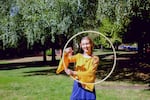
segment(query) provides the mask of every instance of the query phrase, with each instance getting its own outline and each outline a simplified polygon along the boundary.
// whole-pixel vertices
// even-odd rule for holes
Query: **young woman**
[[[70,98],[70,100],[96,100],[96,96],[94,83],[96,78],[96,72],[99,62],[99,58],[97,56],[93,56],[92,52],[93,50],[93,44],[92,40],[88,37],[83,37],[81,40],[80,46],[83,52],[84,53],[79,53],[75,55],[71,56],[71,55],[73,51],[71,47],[67,48],[66,49],[64,55],[64,61],[61,60],[59,64],[58,68],[56,72],[57,74],[64,70],[69,75],[70,75],[75,78],[73,87],[72,94]],[[75,68],[74,71],[68,68],[69,63],[71,63],[72,62],[76,62]],[[63,61],[65,63],[65,67],[63,63]]]

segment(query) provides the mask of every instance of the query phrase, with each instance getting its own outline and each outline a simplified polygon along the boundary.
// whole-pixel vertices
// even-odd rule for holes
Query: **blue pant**
[[[75,81],[74,82],[71,98],[70,96],[70,100],[96,100],[96,95],[95,90],[94,88],[93,92],[87,90],[83,88],[82,87],[82,86],[79,82]]]

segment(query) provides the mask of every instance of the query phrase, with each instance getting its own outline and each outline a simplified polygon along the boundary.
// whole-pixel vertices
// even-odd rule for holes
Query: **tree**
[[[150,44],[150,39],[149,41],[150,36],[149,34],[150,28],[149,30],[150,20],[150,15],[149,11],[150,5],[150,1],[148,0],[141,1],[139,0],[134,0],[133,2],[132,0],[131,6],[132,8],[130,12],[133,12],[130,15],[130,22],[127,28],[127,32],[125,34],[123,38],[124,38],[124,41],[128,43],[129,42],[137,42],[138,44],[138,50],[139,58],[142,58],[142,60],[144,56],[150,56],[148,55],[146,50],[147,46],[146,45]]]
[[[13,47],[17,48],[20,42],[20,40],[24,39],[28,48],[35,50],[39,49],[40,50],[44,50],[44,52],[47,48],[52,47],[53,49],[53,58],[55,59],[54,51],[56,47],[57,40],[56,39],[57,36],[63,34],[68,38],[77,32],[81,30],[83,30],[87,28],[92,28],[96,25],[92,24],[92,25],[90,24],[94,22],[95,18],[93,14],[95,13],[96,13],[96,9],[95,5],[98,3],[94,2],[97,0],[92,1],[90,0],[78,0],[74,1],[66,0],[53,0],[55,1],[45,0],[43,1],[39,0],[33,1],[35,0],[26,0],[22,1],[14,0],[8,0],[7,2],[1,1],[1,5],[4,3],[5,6],[0,8],[3,12],[1,16],[2,18],[1,22],[3,27],[0,28],[1,36],[0,40],[2,40],[3,46],[3,48],[9,48]],[[13,12],[12,8],[17,8],[17,14],[15,9]],[[12,11],[10,15],[9,13],[11,9]],[[92,15],[88,15],[89,13],[93,13]],[[45,57],[44,55],[44,60],[46,60]],[[92,20],[91,22],[89,21]]]
[[[117,49],[118,44],[122,43],[122,39],[123,33],[127,30],[124,30],[125,28],[128,24],[130,20],[128,19],[130,18],[128,18],[131,13],[130,10],[131,12],[131,4],[130,6],[131,1],[129,0],[123,0],[125,1],[119,0],[99,0],[97,14],[97,19],[100,20],[100,26],[99,31],[101,32],[108,37],[112,41],[116,48]],[[105,46],[108,47],[110,46],[106,41],[105,39],[101,38],[100,39],[101,43]]]
[[[149,0],[127,0],[99,0],[97,15],[97,17],[100,21],[101,22],[100,31],[101,31],[113,41],[114,42],[116,38],[118,42],[118,40],[123,39],[123,42],[129,42],[127,43],[137,42],[138,44],[138,51],[139,55],[143,55],[144,52],[147,52],[142,48],[148,48],[144,46],[148,44],[150,44],[148,39],[146,38],[149,38],[149,27],[148,29],[149,23],[149,17],[150,19],[149,11],[149,7],[150,3]],[[108,30],[106,33],[106,29]],[[110,29],[111,26],[111,31]],[[104,42],[103,39],[102,41]],[[111,25],[112,23],[112,27]],[[106,21],[107,20],[109,21]],[[107,27],[109,28],[106,28]]]
[[[13,5],[12,7],[11,3],[14,3],[10,0],[6,2],[4,1],[0,1],[0,7],[1,5],[0,10],[2,11],[0,15],[1,19],[0,17],[0,26],[1,30],[0,31],[0,36],[1,34],[0,38],[3,42],[3,47],[14,47],[12,46],[16,47],[17,45],[18,38],[17,35],[16,31],[13,30],[20,30],[16,28],[17,26],[17,24],[12,23],[16,21],[14,20],[13,20],[10,16],[10,14],[14,13],[13,14],[15,15],[16,11],[15,13],[10,11],[11,8],[13,11],[15,11],[15,9],[13,10]],[[15,18],[13,19],[16,19],[20,16],[15,16]],[[14,8],[16,7],[17,8],[15,5]]]

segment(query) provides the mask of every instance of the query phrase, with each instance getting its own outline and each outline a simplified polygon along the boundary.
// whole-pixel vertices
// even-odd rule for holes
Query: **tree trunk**
[[[118,50],[118,46],[119,47],[118,43],[116,44],[115,45],[115,50],[119,51]]]
[[[144,43],[142,41],[138,41],[138,52],[139,60],[142,60],[144,57],[143,53]]]
[[[52,50],[52,62],[55,62],[56,61],[55,54],[55,49],[53,45]]]
[[[46,55],[46,49],[44,49],[43,52],[43,62],[47,62]]]

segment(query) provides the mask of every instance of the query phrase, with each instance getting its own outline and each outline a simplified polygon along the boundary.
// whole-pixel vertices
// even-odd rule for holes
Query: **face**
[[[81,40],[81,44],[80,45],[84,53],[86,53],[90,55],[92,51],[91,47],[92,49],[92,43],[91,45],[90,40],[86,39],[82,39],[84,40]]]

